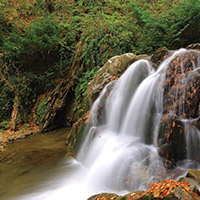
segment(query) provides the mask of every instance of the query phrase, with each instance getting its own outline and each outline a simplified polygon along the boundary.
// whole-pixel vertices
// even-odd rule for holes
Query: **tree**
[[[22,95],[25,91],[29,84],[29,82],[20,70],[18,66],[17,68],[16,66],[11,59],[8,63],[4,63],[2,62],[0,66],[0,77],[1,81],[3,81],[8,85],[10,89],[14,94],[14,101],[13,108],[11,116],[11,130],[16,130],[18,121],[21,120],[23,123],[25,119],[25,113],[23,105],[23,95]]]

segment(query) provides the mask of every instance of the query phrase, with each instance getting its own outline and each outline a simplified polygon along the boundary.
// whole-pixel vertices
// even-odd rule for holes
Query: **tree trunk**
[[[11,130],[12,130],[16,131],[17,129],[17,121],[19,113],[19,108],[18,110],[19,106],[19,98],[16,94],[15,96],[14,102],[13,107],[13,108],[11,116]]]
[[[11,116],[11,130],[12,130],[16,131],[17,129],[17,125],[19,121],[24,122],[25,117],[24,113],[24,109],[22,104],[22,100],[19,94],[19,92],[15,92],[15,96],[14,101],[13,108]]]

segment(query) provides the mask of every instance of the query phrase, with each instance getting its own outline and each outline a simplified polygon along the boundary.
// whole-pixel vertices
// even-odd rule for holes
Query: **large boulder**
[[[89,101],[90,105],[91,105],[98,96],[100,92],[104,87],[106,84],[112,80],[119,78],[126,69],[134,62],[140,59],[147,57],[147,55],[141,55],[137,56],[131,53],[126,53],[128,54],[125,54],[113,57],[107,61],[103,67],[97,72],[92,81],[88,84],[87,91]]]
[[[161,120],[160,125],[158,136],[158,144],[159,152],[160,156],[164,158],[166,162],[165,162],[168,166],[166,167],[173,167],[177,161],[181,160],[186,158],[186,144],[184,132],[184,126],[183,124],[178,117],[174,115],[167,114],[163,116]]]

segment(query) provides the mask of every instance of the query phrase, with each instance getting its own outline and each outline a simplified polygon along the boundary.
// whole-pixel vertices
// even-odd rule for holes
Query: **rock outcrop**
[[[67,118],[65,118],[67,110],[71,108],[66,107],[72,104],[74,94],[73,91],[73,87],[76,76],[75,75],[79,69],[80,65],[81,65],[79,59],[76,59],[81,56],[83,46],[82,42],[81,42],[77,44],[76,51],[74,57],[74,61],[69,71],[65,80],[61,81],[61,82],[50,95],[46,110],[41,122],[40,127],[40,132],[44,132],[52,130],[58,128],[63,127],[66,123]]]
[[[93,79],[88,85],[87,89],[88,97],[90,105],[92,105],[92,104],[98,96],[100,92],[108,82],[112,81],[110,80],[118,79],[127,68],[134,62],[140,59],[148,57],[147,55],[141,55],[137,56],[131,53],[126,53],[128,54],[125,54],[113,57],[107,61],[103,67],[97,72]]]

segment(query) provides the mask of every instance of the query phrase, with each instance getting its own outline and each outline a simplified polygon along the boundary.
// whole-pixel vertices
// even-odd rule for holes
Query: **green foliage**
[[[124,196],[118,199],[121,200],[125,200],[129,198],[125,196]]]
[[[87,87],[88,83],[92,80],[98,69],[99,68],[93,68],[92,70],[88,71],[85,72],[83,77],[79,79],[79,84],[76,88],[75,91],[76,95],[76,100],[77,102],[79,98],[77,96],[82,95],[82,97],[86,97],[87,95]]]
[[[48,100],[48,98],[46,97],[44,97],[41,102],[39,100],[38,103],[39,104],[37,109],[36,112],[36,113],[38,117],[36,120],[36,122],[39,126],[39,122],[40,123],[42,118],[43,118],[46,108]]]
[[[30,27],[26,27],[22,24],[23,29],[16,27],[15,30],[10,33],[8,37],[4,38],[3,41],[4,60],[12,59],[12,60],[17,62],[23,66],[26,63],[27,59],[32,60],[32,56],[37,57],[38,54],[42,55],[43,58],[48,55],[51,51],[56,52],[54,51],[58,50],[60,38],[59,29],[55,23],[54,24],[51,18],[44,18],[46,19],[41,19],[40,21],[33,23]]]
[[[10,125],[9,126],[9,121],[5,121],[7,120],[0,122],[0,129],[4,129],[2,130],[8,129]]]
[[[170,34],[168,42],[170,47],[174,48],[178,48],[183,47],[189,44],[199,42],[200,22],[200,0],[187,0],[183,1],[179,1],[181,2],[175,6],[171,13],[167,12],[168,16],[171,14],[172,16],[169,22],[169,34]]]
[[[13,93],[8,86],[3,83],[0,83],[1,90],[0,91],[0,121],[10,118],[11,116],[12,109],[14,97]]]
[[[194,0],[190,1],[190,0],[179,1],[175,4],[171,4],[170,7],[165,0],[161,0],[158,6],[158,11],[155,13],[150,12],[150,10],[145,10],[141,8],[137,13],[137,18],[139,21],[140,35],[140,40],[137,41],[137,45],[139,50],[138,53],[144,52],[151,53],[158,48],[162,46],[166,46],[170,49],[175,49],[187,46],[189,44],[199,42],[199,36],[198,34],[200,30],[200,0]],[[165,11],[165,12],[161,9],[166,6],[170,8]],[[135,4],[133,8],[137,7]]]
[[[83,77],[80,78],[78,83],[75,89],[75,99],[76,105],[73,110],[78,112],[77,114],[78,118],[74,120],[78,120],[89,108],[89,106],[87,96],[87,87],[88,83],[92,80],[98,69],[99,68],[93,68],[93,69],[84,73]]]

